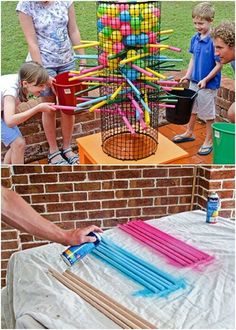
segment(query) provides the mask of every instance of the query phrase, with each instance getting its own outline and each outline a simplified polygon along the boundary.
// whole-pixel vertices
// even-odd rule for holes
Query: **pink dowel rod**
[[[78,109],[74,106],[70,106],[60,105],[53,105],[51,106],[58,110],[62,109],[63,110],[74,110]]]
[[[90,77],[92,76],[88,77],[80,78],[78,77],[79,82],[80,81],[96,81],[108,83],[113,82],[118,83],[120,84],[124,82],[124,79],[120,78],[116,78],[104,77],[105,78],[99,77]]]
[[[131,102],[137,111],[139,112],[140,116],[143,116],[143,111],[140,107],[139,105],[133,97],[129,94],[127,94],[128,98],[132,101]]]
[[[183,257],[188,259],[188,263],[190,259],[192,261],[190,262],[195,262],[199,261],[197,256],[192,255],[192,254],[185,250],[175,245],[173,245],[167,241],[161,238],[156,236],[153,232],[148,231],[148,230],[138,226],[138,223],[133,224],[135,223],[130,222],[128,226],[133,227],[141,232],[151,239],[158,242],[159,243],[165,248],[171,251],[175,254],[175,253],[180,254],[181,258]]]
[[[154,228],[155,233],[160,237],[164,238],[170,242],[172,242],[175,246],[179,246],[183,247],[184,246],[190,251],[201,258],[204,256],[205,257],[211,257],[211,256],[200,250],[178,239],[158,229],[157,228],[147,224],[142,221],[138,221],[139,225],[148,230],[154,231],[153,230]]]
[[[79,101],[88,101],[89,99],[85,97],[76,97],[76,100]]]
[[[85,69],[81,70],[79,75],[82,74],[83,74],[99,70],[103,69],[105,67],[102,65],[101,65],[87,69]]]
[[[160,103],[157,105],[161,108],[175,108],[175,105],[168,104],[164,104]]]
[[[141,73],[142,73],[147,76],[151,77],[155,76],[153,74],[138,66],[134,64],[130,64],[131,67],[136,70],[140,72]]]
[[[126,126],[132,135],[135,135],[135,131],[134,128],[133,128],[125,115],[119,107],[117,107],[117,110],[118,112],[121,116]]]
[[[151,247],[160,252],[160,251],[164,254],[168,256],[170,259],[174,260],[175,263],[180,264],[183,266],[187,266],[189,264],[176,257],[171,253],[166,252],[165,250],[161,251],[162,249],[157,248],[155,244],[151,242],[144,237],[138,233],[132,230],[130,229],[132,228],[121,226],[123,225],[119,225],[119,229],[120,228],[131,235],[132,236],[143,242],[147,245]]]
[[[181,52],[181,48],[170,46],[169,49],[177,52]]]
[[[185,251],[183,251],[180,249],[174,246],[172,246],[159,238],[153,237],[150,233],[148,234],[145,230],[144,232],[141,228],[129,226],[129,224],[127,225],[123,225],[129,227],[134,230],[141,235],[143,235],[152,242],[156,244],[159,248],[164,250],[175,255],[177,257],[181,259],[187,263],[188,264],[190,264],[195,263],[199,261],[197,257],[190,255]]]

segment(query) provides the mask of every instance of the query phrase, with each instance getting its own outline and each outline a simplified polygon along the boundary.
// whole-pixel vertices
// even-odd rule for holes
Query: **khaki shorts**
[[[193,114],[197,114],[200,119],[205,121],[210,120],[214,120],[216,116],[216,110],[215,101],[217,93],[217,88],[216,90],[208,89],[200,89],[196,98],[194,102],[192,112]],[[190,82],[190,89],[196,91],[199,89],[196,83]]]

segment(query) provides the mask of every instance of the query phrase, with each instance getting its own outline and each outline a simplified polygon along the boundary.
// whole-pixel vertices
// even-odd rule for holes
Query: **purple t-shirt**
[[[74,1],[51,1],[45,6],[42,1],[19,1],[16,8],[16,12],[21,12],[32,17],[32,18],[36,33],[41,56],[43,65],[45,68],[52,67],[59,67],[68,64],[74,60],[74,54],[68,32],[68,14],[69,8]],[[28,56],[27,60],[32,59]]]

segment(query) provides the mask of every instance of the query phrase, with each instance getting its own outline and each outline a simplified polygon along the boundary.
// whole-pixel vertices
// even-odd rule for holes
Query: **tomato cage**
[[[156,1],[129,2],[119,1],[97,1],[97,25],[99,46],[98,51],[98,62],[103,68],[100,81],[100,95],[107,97],[100,102],[102,148],[105,153],[120,160],[136,160],[148,157],[156,152],[158,144],[158,128],[159,106],[158,102],[160,90],[157,84],[154,84],[159,74],[160,30],[160,2]]]

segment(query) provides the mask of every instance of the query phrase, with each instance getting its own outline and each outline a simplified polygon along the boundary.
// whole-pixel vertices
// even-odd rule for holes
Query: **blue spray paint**
[[[101,238],[99,234],[92,232],[87,235],[88,236],[94,236],[97,240],[94,242],[89,242],[83,243],[79,245],[71,246],[64,251],[61,255],[62,258],[68,266],[71,266],[76,262],[80,260],[89,253],[101,242]]]
[[[218,212],[220,208],[220,199],[217,193],[216,192],[212,192],[208,198],[207,205],[207,209],[206,222],[212,224],[218,223],[217,222],[218,216]]]

